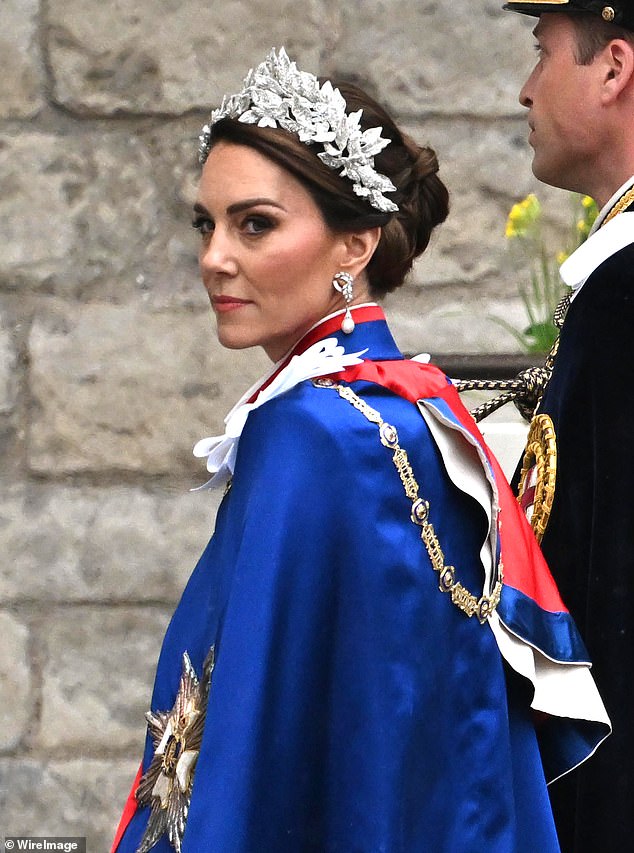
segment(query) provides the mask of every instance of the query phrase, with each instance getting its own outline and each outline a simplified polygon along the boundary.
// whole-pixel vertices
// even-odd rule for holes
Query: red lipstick
[[[219,312],[226,312],[237,309],[245,305],[250,304],[250,300],[245,300],[227,295],[212,295],[211,300],[214,309]]]

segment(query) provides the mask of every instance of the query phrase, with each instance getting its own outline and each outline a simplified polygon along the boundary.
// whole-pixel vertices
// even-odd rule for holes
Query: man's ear
[[[381,237],[382,228],[377,227],[358,231],[345,232],[341,235],[342,243],[341,270],[348,272],[355,278],[367,267],[375,251]]]
[[[613,39],[604,49],[598,58],[601,67],[603,71],[602,86],[602,99],[605,104],[609,104],[617,100],[625,89],[634,87],[634,45],[624,39]]]

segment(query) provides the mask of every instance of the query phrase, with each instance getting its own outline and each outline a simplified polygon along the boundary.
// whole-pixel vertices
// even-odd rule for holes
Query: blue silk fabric
[[[158,712],[172,709],[179,683],[183,651],[187,651],[199,675],[211,645],[217,647],[203,740],[182,847],[184,853],[469,853],[546,853],[559,850],[528,705],[530,692],[518,676],[506,671],[491,629],[460,611],[440,589],[389,450],[380,444],[377,427],[334,391],[304,382],[251,413],[241,437],[232,488],[221,503],[214,534],[191,577],[167,631],[159,661],[151,707]],[[484,583],[479,553],[488,528],[482,508],[448,480],[441,457],[416,406],[373,383],[355,382],[352,388],[399,431],[448,562],[456,566],[458,579],[478,597]],[[338,335],[348,353],[370,348],[364,357],[380,360],[402,358],[384,321],[360,323],[351,336]],[[132,853],[140,842],[150,811],[138,809],[117,850]],[[164,836],[152,850],[167,853],[173,849]],[[154,746],[148,737],[143,767],[151,761]]]

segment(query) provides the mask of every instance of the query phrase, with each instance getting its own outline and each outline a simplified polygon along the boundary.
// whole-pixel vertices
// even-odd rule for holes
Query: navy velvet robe
[[[557,443],[557,468],[555,500],[541,547],[565,602],[575,620],[592,659],[595,678],[613,724],[613,734],[588,764],[552,786],[551,795],[564,852],[630,851],[634,836],[634,703],[629,677],[634,665],[634,475],[634,396],[631,389],[634,364],[634,245],[626,246],[595,269],[571,304],[560,337],[559,353],[539,410],[553,418]]]

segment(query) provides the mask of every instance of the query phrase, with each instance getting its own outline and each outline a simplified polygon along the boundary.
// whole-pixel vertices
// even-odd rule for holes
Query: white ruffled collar
[[[266,378],[247,391],[225,418],[226,429],[223,435],[201,439],[194,447],[193,452],[196,457],[207,459],[207,470],[213,475],[207,482],[193,491],[223,487],[232,475],[234,470],[239,440],[250,412],[306,380],[339,372],[350,366],[361,363],[361,357],[368,349],[352,354],[346,354],[343,346],[339,345],[337,339],[331,337],[316,343],[297,355],[293,355],[288,363],[277,374],[269,384],[265,384]],[[255,390],[262,385],[261,389],[252,400]]]

